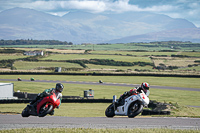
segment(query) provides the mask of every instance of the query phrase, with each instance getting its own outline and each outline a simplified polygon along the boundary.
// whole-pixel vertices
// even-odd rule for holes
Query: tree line
[[[110,59],[112,60],[108,59],[92,59],[88,60],[68,60],[65,62],[75,63],[79,64],[83,67],[85,68],[88,67],[84,64],[90,64],[101,65],[116,66],[133,66],[135,65],[144,66],[148,65],[153,66],[155,65],[153,63],[145,62],[139,62],[141,61],[135,62],[131,62],[117,61]]]
[[[0,49],[0,53],[12,54],[13,53],[24,53],[25,51],[26,50],[22,50],[10,49]]]
[[[64,42],[56,40],[34,40],[30,39],[26,40],[22,39],[18,40],[5,40],[1,39],[0,41],[0,45],[73,45],[73,44],[72,42],[68,42],[64,41]]]

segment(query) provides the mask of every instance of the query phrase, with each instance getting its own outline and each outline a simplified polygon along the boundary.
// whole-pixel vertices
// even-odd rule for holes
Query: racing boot
[[[125,101],[125,99],[126,95],[122,95],[116,103],[116,106],[114,107],[116,107],[124,105]]]
[[[36,100],[31,101],[30,104],[32,105],[38,100],[34,99]]]
[[[53,110],[48,114],[53,115],[54,115],[54,110]]]
[[[40,92],[37,97],[32,101],[29,103],[32,105],[36,103],[37,103],[37,102],[40,98]]]

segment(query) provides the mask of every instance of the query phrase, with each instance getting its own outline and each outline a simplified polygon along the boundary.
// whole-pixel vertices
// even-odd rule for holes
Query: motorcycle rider
[[[56,108],[59,108],[61,104],[62,97],[62,93],[60,92],[62,92],[64,87],[61,83],[57,83],[55,87],[55,88],[48,89],[44,90],[41,94],[40,92],[35,99],[36,100],[34,100],[29,104],[36,106],[37,101],[42,98],[47,96],[52,93],[55,93],[57,97],[57,99],[60,99],[60,105]],[[49,114],[52,115],[54,114],[54,110]]]
[[[117,103],[116,101],[116,106],[118,106],[124,103],[124,99],[125,99],[130,96],[133,95],[137,95],[137,93],[141,93],[141,91],[142,89],[145,94],[147,93],[147,90],[149,90],[149,86],[150,87],[148,83],[147,82],[143,82],[140,87],[134,87],[136,88],[129,90],[131,91],[124,92],[124,94],[120,96],[119,100],[118,101]]]

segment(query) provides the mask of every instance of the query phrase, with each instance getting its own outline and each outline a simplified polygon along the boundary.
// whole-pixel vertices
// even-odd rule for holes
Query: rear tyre
[[[136,102],[132,103],[129,107],[128,112],[128,116],[129,118],[133,118],[141,113],[143,109],[143,105],[139,102]]]
[[[48,106],[47,108],[45,103],[42,107],[41,105],[41,108],[40,108],[38,116],[40,117],[44,117],[45,116],[51,112],[53,108],[53,105],[48,105]]]
[[[29,117],[30,116],[27,106],[22,112],[22,114],[21,112],[22,117]]]
[[[115,116],[114,109],[114,105],[112,104],[108,106],[105,112],[105,115],[108,117],[114,117]]]

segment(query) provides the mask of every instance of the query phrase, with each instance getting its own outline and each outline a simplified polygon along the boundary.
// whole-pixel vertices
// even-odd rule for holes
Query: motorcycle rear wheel
[[[42,105],[44,106],[40,106],[42,107],[40,108],[38,116],[40,117],[44,117],[45,116],[51,112],[53,108],[53,105],[48,105],[47,109],[46,107],[45,109],[46,104]]]
[[[111,105],[108,106],[105,112],[105,115],[108,117],[114,117],[115,115],[114,111],[114,107],[112,103]]]
[[[128,109],[128,116],[129,118],[133,118],[141,113],[143,109],[143,105],[142,104],[138,102],[135,102],[131,104]]]

